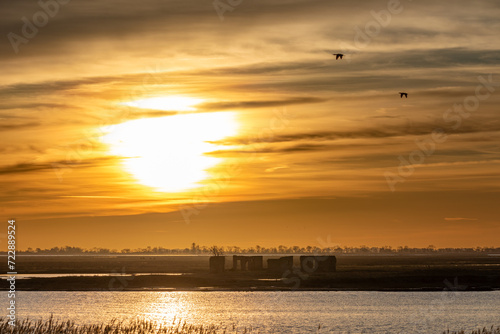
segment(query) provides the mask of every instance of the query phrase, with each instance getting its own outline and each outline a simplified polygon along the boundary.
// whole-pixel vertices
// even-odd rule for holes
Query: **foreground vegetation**
[[[0,319],[0,333],[11,334],[109,334],[189,334],[250,333],[253,331],[247,328],[238,330],[235,326],[227,327],[220,325],[190,325],[183,321],[174,321],[169,324],[162,324],[154,321],[144,320],[134,320],[127,322],[113,320],[108,324],[101,324],[85,325],[79,326],[70,321],[62,322],[51,318],[46,321],[39,320],[37,321],[26,320],[22,321],[16,321],[16,326],[11,326],[6,319]]]
[[[460,331],[458,332],[452,331],[454,332],[446,331],[442,333],[444,334],[500,334],[500,327],[494,328],[494,326],[493,325],[490,329],[486,328],[474,330],[471,332]]]
[[[40,320],[36,321],[27,320],[17,321],[15,326],[10,326],[7,319],[0,319],[0,333],[11,334],[112,334],[197,334],[207,334],[256,333],[250,328],[237,329],[234,325],[228,327],[221,325],[190,325],[183,321],[174,320],[171,324],[162,324],[154,321],[144,320],[134,320],[127,322],[113,320],[109,324],[87,325],[78,326],[73,322],[69,321],[63,322],[51,319],[44,321]],[[500,334],[500,327],[494,328],[493,326],[489,329],[485,328],[476,330],[470,332],[461,331],[457,332],[444,331],[443,334]],[[317,333],[322,333],[321,326],[317,327]]]

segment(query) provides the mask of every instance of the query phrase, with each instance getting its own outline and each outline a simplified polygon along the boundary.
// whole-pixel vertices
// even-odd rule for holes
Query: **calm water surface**
[[[489,292],[303,292],[119,292],[17,292],[17,317],[35,319],[46,318],[53,314],[55,318],[66,320],[70,319],[80,324],[107,322],[112,318],[127,319],[137,317],[171,323],[175,319],[182,319],[192,324],[222,324],[230,326],[235,323],[239,327],[251,327],[265,333],[317,333],[318,325],[321,325],[320,333],[441,333],[445,330],[471,330],[475,328],[500,324],[500,291]],[[1,298],[3,310],[7,307],[6,298]]]

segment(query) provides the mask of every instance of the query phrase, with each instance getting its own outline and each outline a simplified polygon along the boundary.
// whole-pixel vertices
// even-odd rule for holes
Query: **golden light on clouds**
[[[382,25],[372,14],[388,13],[387,2],[376,2],[286,1],[240,6],[226,14],[223,25],[210,2],[148,0],[144,6],[128,0],[110,10],[108,2],[70,2],[33,39],[23,36],[22,18],[41,11],[36,1],[9,1],[8,18],[0,23],[6,33],[13,32],[26,39],[15,51],[6,37],[1,49],[2,83],[0,90],[1,214],[33,222],[24,231],[21,247],[53,247],[61,244],[126,248],[153,245],[184,247],[194,242],[241,244],[263,239],[261,230],[246,227],[261,223],[270,243],[306,244],[322,235],[334,234],[336,242],[347,244],[428,246],[432,242],[436,247],[497,245],[500,222],[497,206],[500,196],[500,124],[498,120],[500,39],[495,24],[500,16],[500,1],[456,1],[445,7],[442,2],[401,2],[404,9]],[[180,206],[214,203],[192,211],[196,229],[179,228],[171,239],[160,238],[155,231],[164,230],[165,218],[143,224],[144,234],[139,239],[135,228],[138,214],[157,213],[180,220]],[[88,230],[88,217],[110,228],[101,243],[79,232]],[[116,228],[130,227],[129,241],[115,240]],[[446,142],[431,141],[436,128],[446,132]],[[385,173],[399,177],[393,193]],[[295,233],[284,240],[283,225]],[[332,54],[345,52],[346,58],[336,60]],[[410,161],[424,154],[421,165]],[[400,91],[408,92],[408,98],[400,99]],[[225,241],[219,231],[228,231]],[[238,223],[242,228],[226,229]],[[58,224],[51,220],[63,216]]]
[[[209,142],[236,135],[238,127],[234,112],[207,113],[178,115],[156,118],[149,118],[130,121],[118,125],[109,133],[102,137],[102,141],[109,146],[110,154],[125,157],[123,164],[124,169],[128,172],[141,184],[162,192],[180,192],[199,187],[200,182],[211,177],[208,170],[218,164],[222,159],[204,155],[209,152],[221,149],[216,145]]]
[[[127,106],[139,108],[160,110],[169,111],[194,111],[197,109],[192,106],[199,104],[205,100],[190,97],[180,96],[169,96],[167,97],[158,97],[136,100],[128,102],[120,103]]]

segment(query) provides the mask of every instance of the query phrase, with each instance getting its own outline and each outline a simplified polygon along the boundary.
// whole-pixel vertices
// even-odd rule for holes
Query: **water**
[[[205,292],[159,292],[155,291],[127,292],[108,291],[104,292],[32,292],[22,291],[17,293],[17,316],[22,319],[27,318],[33,319],[46,318],[53,314],[56,319],[72,320],[80,324],[107,322],[113,318],[127,319],[136,317],[170,323],[175,319],[182,319],[191,324],[222,324],[230,326],[235,323],[239,327],[252,327],[266,333],[317,333],[321,324],[320,333],[441,333],[445,330],[467,330],[500,325],[500,291],[488,292],[348,292],[293,291],[289,292],[225,292],[221,291]],[[4,311],[7,307],[6,298],[1,298],[1,306]]]
[[[123,273],[95,273],[87,274],[83,273],[61,274],[25,274],[27,275],[20,274],[16,274],[16,280],[20,279],[41,278],[46,278],[69,277],[113,277],[120,276],[133,277],[129,274]],[[184,273],[137,273],[133,276],[149,276],[153,275],[162,276],[182,276]],[[12,275],[4,274],[0,274],[0,280],[7,280]]]

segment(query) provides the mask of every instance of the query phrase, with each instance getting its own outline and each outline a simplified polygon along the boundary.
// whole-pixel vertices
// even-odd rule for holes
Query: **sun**
[[[212,113],[198,113],[184,114],[155,118],[147,118],[129,121],[115,126],[111,132],[102,137],[102,141],[109,146],[110,154],[124,157],[123,165],[125,170],[131,174],[139,183],[153,188],[158,191],[165,192],[181,192],[202,186],[200,182],[210,177],[208,169],[222,162],[220,158],[210,157],[205,154],[222,148],[210,142],[220,140],[226,137],[236,135],[238,127],[234,112],[214,112]]]

